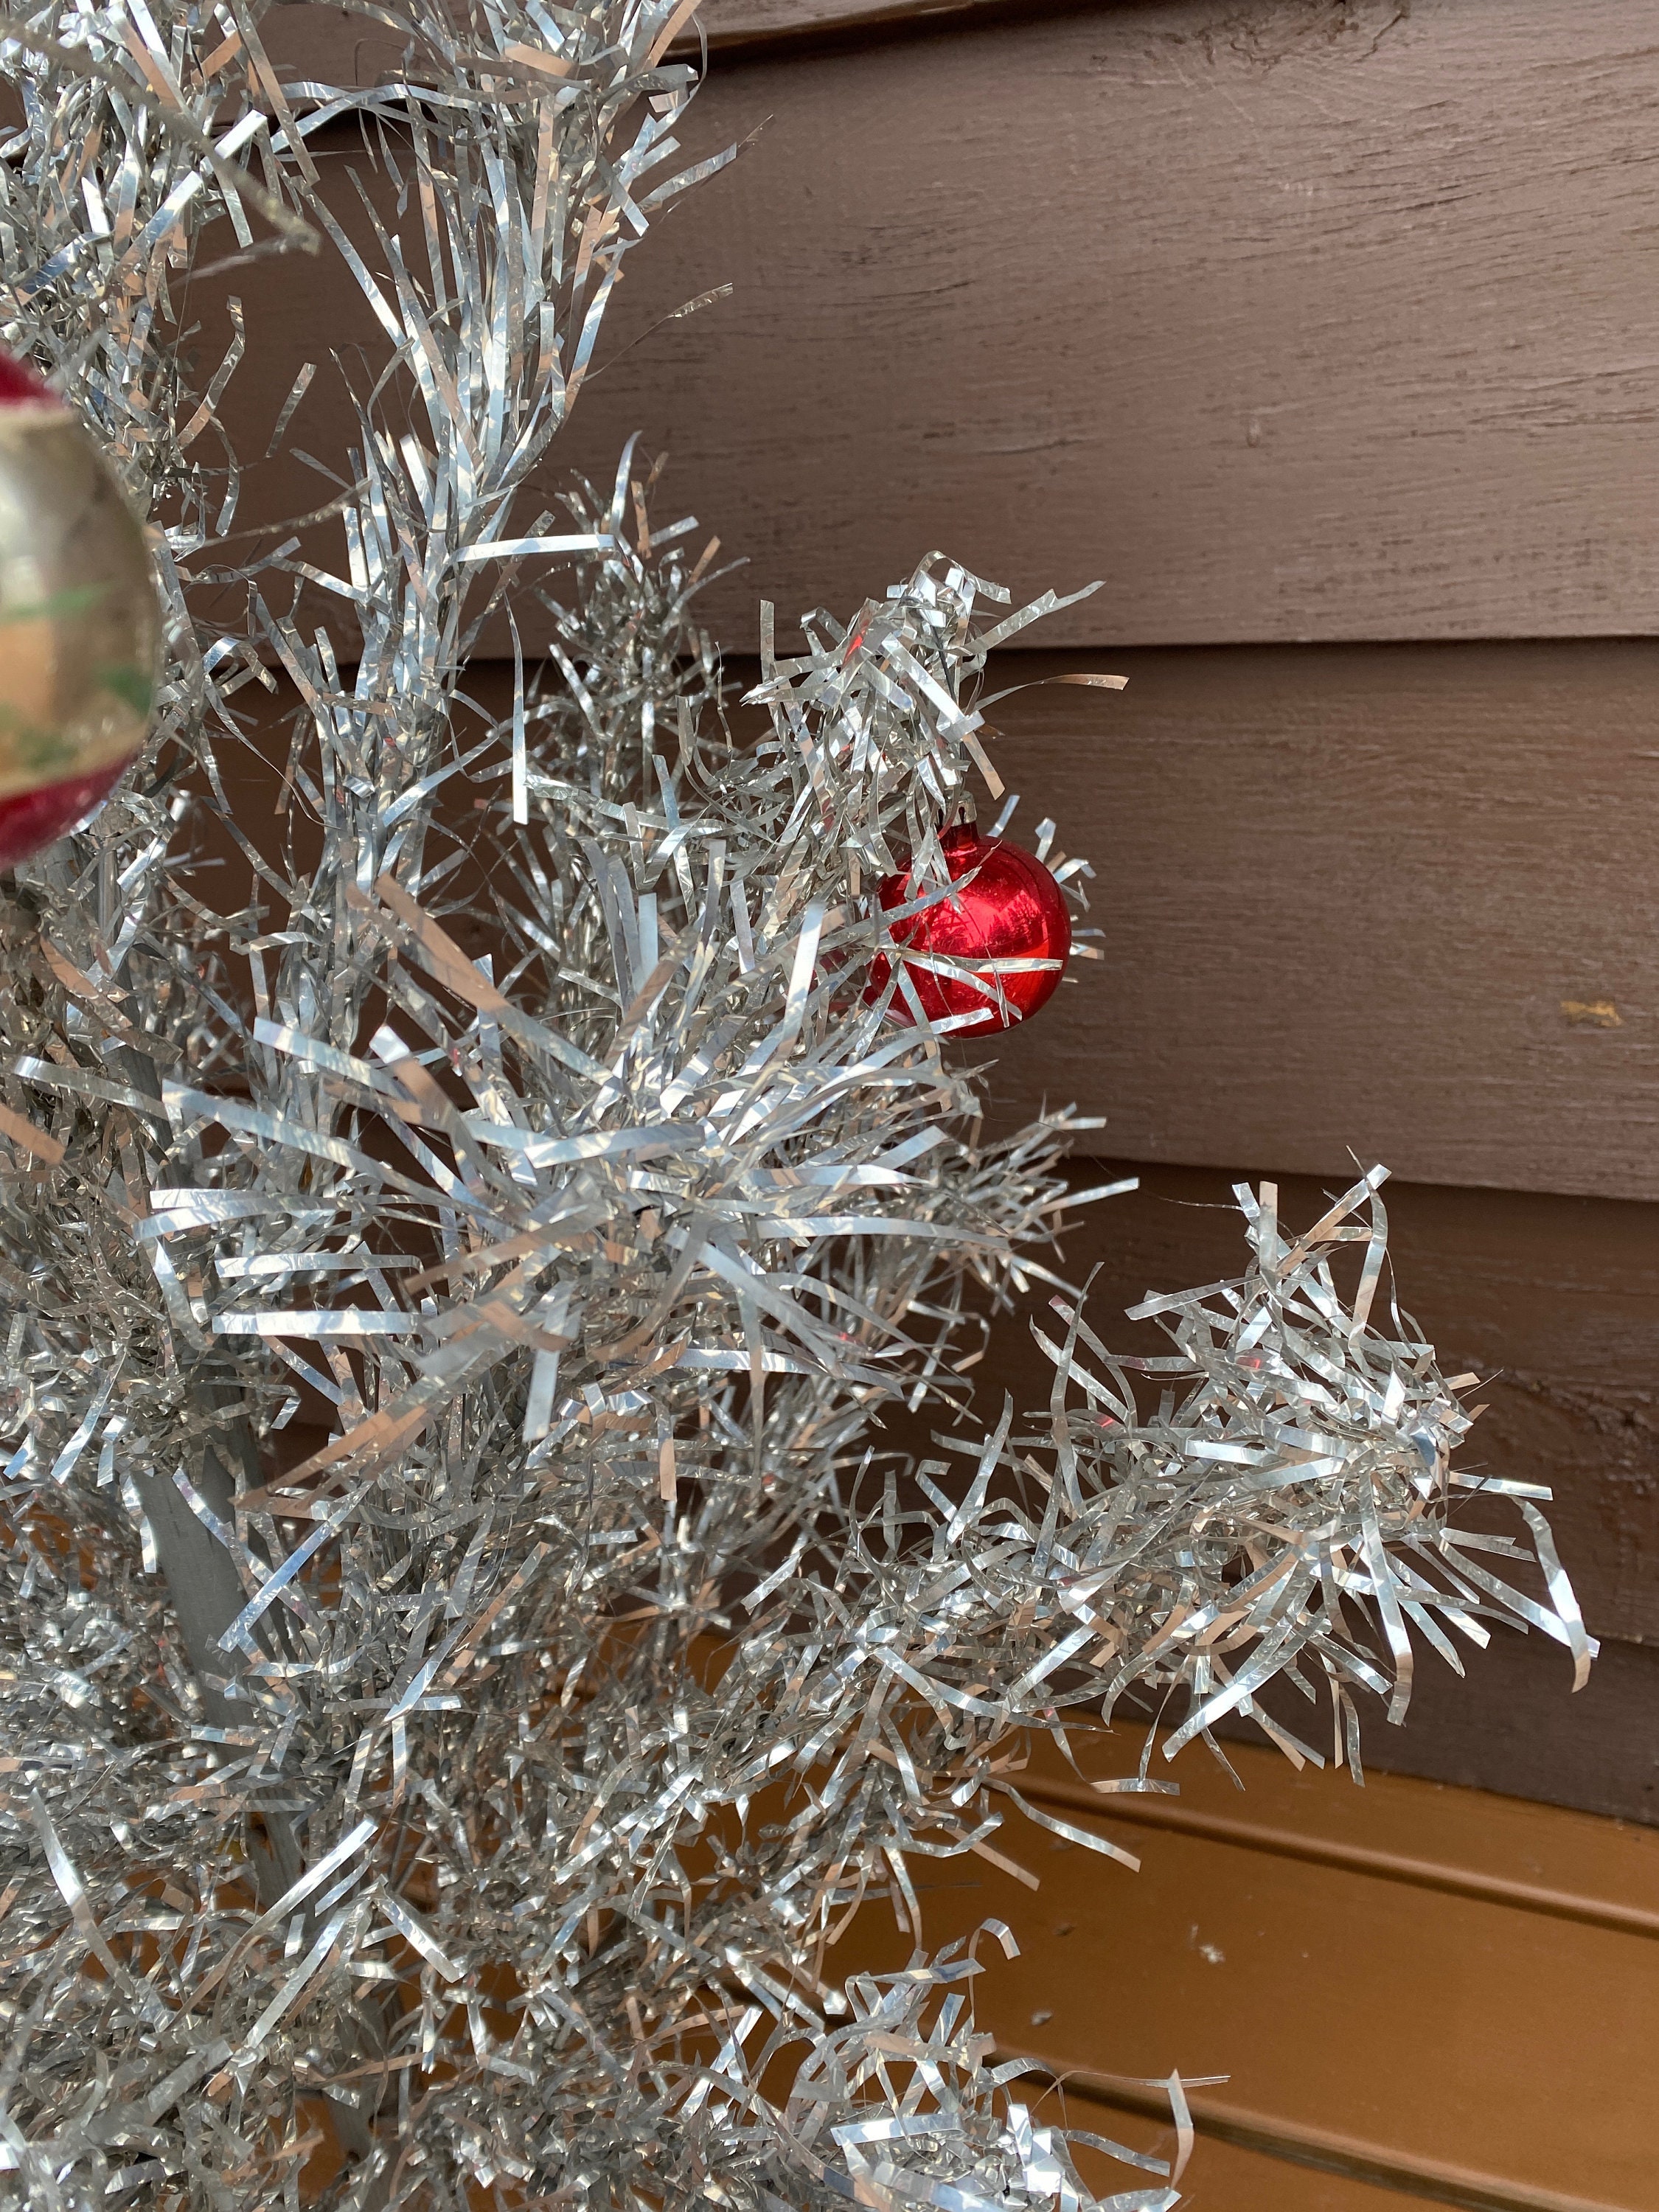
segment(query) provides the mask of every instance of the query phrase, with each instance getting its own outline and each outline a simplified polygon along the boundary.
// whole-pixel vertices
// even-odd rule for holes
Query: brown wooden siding
[[[1006,656],[986,688],[1091,666],[1128,676],[1121,696],[1067,686],[1034,689],[994,708],[994,763],[1022,801],[1010,833],[1030,844],[1043,817],[1060,823],[1056,849],[1089,856],[1105,962],[1079,963],[1039,1024],[1000,1046],[990,1090],[1006,1123],[1026,1117],[1046,1097],[1107,1116],[1106,1146],[1128,1158],[1176,1163],[1258,1161],[1282,1170],[1340,1176],[1358,1153],[1414,1181],[1659,1200],[1659,642],[1626,641],[1408,647],[1241,647]]]
[[[1105,589],[1050,627],[1053,644],[1647,634],[1659,609],[1652,426],[1659,411],[1659,291],[1652,225],[1659,58],[1635,0],[1159,0],[1048,15],[993,9],[875,46],[716,57],[686,142],[702,150],[766,127],[734,169],[690,199],[638,253],[564,454],[605,467],[632,429],[677,457],[672,492],[751,564],[710,596],[727,643],[752,646],[760,592],[788,611],[855,604],[937,544],[1022,592],[1103,578]],[[300,360],[369,327],[328,258],[265,265],[246,305],[263,331],[234,388],[264,440]],[[332,375],[319,375],[294,435],[325,452],[345,422]],[[733,297],[623,351],[663,313],[724,282]]]

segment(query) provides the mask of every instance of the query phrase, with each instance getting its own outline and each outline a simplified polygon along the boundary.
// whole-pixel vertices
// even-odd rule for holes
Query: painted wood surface
[[[1052,15],[988,12],[909,37],[715,62],[687,136],[696,151],[766,128],[734,170],[702,190],[642,247],[558,462],[606,469],[631,429],[677,456],[671,491],[750,564],[710,594],[728,643],[754,641],[757,600],[849,607],[937,544],[1022,591],[1103,579],[1105,589],[1054,626],[1054,643],[1650,633],[1659,608],[1659,539],[1651,529],[1658,388],[1659,56],[1636,0],[1153,0]],[[249,300],[250,356],[226,404],[240,445],[258,453],[298,364],[368,327],[330,260],[267,264]],[[294,430],[314,452],[344,441],[341,386],[325,369]],[[631,343],[684,300],[729,282],[733,297]]]
[[[1659,1646],[1605,1638],[1589,1686],[1574,1698],[1560,1672],[1559,1650],[1534,1637],[1495,1633],[1492,1646],[1464,1683],[1440,1668],[1423,1676],[1407,1725],[1395,1731],[1380,1724],[1370,1732],[1370,1770],[1426,1778],[1463,1787],[1500,1790],[1538,1802],[1616,1816],[1650,1826],[1659,1824]],[[1570,1475],[1556,1468],[1565,1497]]]
[[[1285,648],[1011,657],[986,687],[1086,667],[1127,674],[1120,696],[1060,684],[1034,689],[994,708],[993,760],[1021,802],[1009,834],[1031,846],[1045,816],[1062,823],[1054,851],[1088,856],[1106,961],[1082,963],[1032,1025],[999,1042],[990,1093],[1008,1126],[1050,1100],[1107,1116],[1106,1148],[1138,1161],[1235,1163],[1340,1176],[1355,1153],[1415,1181],[1659,1199],[1659,647],[1632,641],[1453,647]]]
[[[1659,2027],[1659,1942],[1524,1905],[1471,1895],[1470,1880],[1596,1881],[1625,1903],[1659,1906],[1659,1835],[1607,1821],[1395,1777],[1374,1777],[1362,1793],[1337,1774],[1297,1776],[1274,1753],[1231,1746],[1243,1792],[1206,1758],[1177,1761],[1181,1808],[1230,1830],[1221,1837],[1084,1810],[1053,1750],[1040,1745],[1024,1783],[1042,1808],[1093,1829],[1141,1857],[1138,1875],[1029,1825],[1012,1808],[994,1845],[1037,1879],[1036,1892],[983,1860],[915,1864],[929,1948],[999,1917],[1016,1929],[1022,1956],[1005,1962],[994,1938],[981,1941],[976,2009],[1002,2051],[1030,2054],[1066,2082],[1071,2119],[1168,2156],[1174,2140],[1148,2076],[1224,2075],[1189,2090],[1200,2139],[1183,2181],[1195,2206],[1247,2212],[1350,2212],[1406,2197],[1510,2212],[1655,2212],[1659,2206],[1659,2120],[1646,2063]],[[902,1966],[910,1946],[872,1905],[837,1954],[837,1961]],[[1133,1772],[1139,1745],[1123,1729],[1085,1761],[1089,1772]],[[1364,1866],[1285,1856],[1285,1838],[1371,1854]]]
[[[1287,2166],[1273,2155],[1207,2136],[1195,2167],[1189,2166],[1182,2179],[1182,2212],[1400,2212],[1400,2199],[1391,2192],[1345,2176]],[[1115,2108],[1101,2109],[1091,2100],[1067,2100],[1073,2124],[1168,2160],[1173,2141],[1171,2130]],[[1079,2159],[1079,2171],[1103,2192],[1121,2190],[1131,2175],[1122,2165],[1085,2150]],[[1054,2124],[1060,2115],[1060,2096],[1038,2080],[1028,2085],[1028,2094],[1042,2097],[1038,2115],[1043,2124]]]

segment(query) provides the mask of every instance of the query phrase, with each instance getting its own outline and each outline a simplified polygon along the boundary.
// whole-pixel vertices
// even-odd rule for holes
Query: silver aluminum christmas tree
[[[150,750],[91,824],[0,885],[0,2201],[44,2207],[896,2205],[1075,2207],[1096,2202],[970,2021],[971,1958],[927,1960],[912,1863],[981,1844],[1018,1802],[991,1763],[1030,1723],[1076,1736],[1130,1702],[1188,1738],[1256,1701],[1276,1673],[1328,1698],[1339,1759],[1355,1753],[1354,1693],[1409,1694],[1411,1641],[1520,1619],[1591,1655],[1536,1507],[1522,1499],[1548,1602],[1497,1579],[1504,1542],[1449,1528],[1449,1457],[1469,1419],[1408,1321],[1373,1326],[1386,1232],[1375,1171],[1299,1238],[1247,1192],[1248,1273],[1149,1308],[1174,1340],[1164,1361],[1114,1361],[1044,1255],[1066,1205],[1064,1115],[984,1149],[973,1081],[897,973],[866,992],[887,926],[874,887],[906,859],[944,896],[939,835],[965,787],[986,655],[1034,616],[942,558],[763,671],[771,738],[733,744],[684,530],[653,529],[631,451],[610,491],[540,513],[526,487],[579,392],[623,253],[700,172],[675,172],[674,131],[700,75],[671,0],[362,10],[407,43],[398,81],[369,92],[278,82],[243,0],[129,0],[9,17],[3,66],[22,111],[0,155],[0,322],[98,435],[151,528],[168,652]],[[216,414],[243,344],[198,370],[179,303],[205,260],[343,254],[386,342],[334,471],[332,574],[285,533],[235,535],[240,477]],[[986,1322],[1037,1279],[1058,1291],[1049,1414],[972,1428],[963,1379]],[[279,823],[238,814],[253,689],[281,681],[292,710]],[[828,1937],[880,1897],[918,1942],[909,1973],[840,1986]],[[973,1441],[959,1460],[901,1465],[874,1422],[898,1400]],[[468,665],[503,607],[521,648],[507,710],[479,717]],[[251,893],[221,912],[202,842],[213,823],[243,852]],[[308,144],[352,118],[364,151],[322,191]],[[327,1442],[293,1465],[283,1425],[303,1402],[331,1409]],[[1169,2177],[1127,2172],[1121,2208],[1173,2205]]]

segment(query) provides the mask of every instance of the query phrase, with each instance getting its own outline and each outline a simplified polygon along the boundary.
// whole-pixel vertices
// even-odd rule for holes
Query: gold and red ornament
[[[984,836],[972,821],[959,821],[942,834],[939,842],[952,886],[948,894],[892,923],[889,937],[912,954],[902,964],[922,1011],[931,1023],[976,1013],[951,1031],[956,1037],[975,1037],[1006,1029],[1036,1014],[1058,988],[1071,949],[1071,923],[1065,899],[1055,877],[1036,856],[1002,839]],[[907,868],[881,879],[879,903],[890,913],[925,896],[927,887]],[[890,972],[889,959],[878,955],[872,963],[865,998],[872,1002],[886,990]],[[915,1019],[901,982],[888,1004],[891,1018],[907,1024]],[[944,960],[969,975],[940,973],[930,962]]]
[[[0,352],[0,867],[9,867],[67,831],[106,798],[143,743],[150,717],[160,638],[158,606],[144,538],[109,466],[82,425],[31,369]]]

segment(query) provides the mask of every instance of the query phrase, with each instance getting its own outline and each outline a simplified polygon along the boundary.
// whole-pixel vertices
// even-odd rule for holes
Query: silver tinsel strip
[[[1066,1204],[1061,1115],[999,1146],[976,1141],[978,1092],[940,1034],[862,994],[885,928],[874,885],[907,858],[942,886],[938,836],[988,741],[975,694],[988,653],[1037,614],[937,556],[845,627],[817,613],[787,658],[766,623],[763,742],[731,740],[714,650],[694,623],[696,523],[655,528],[631,448],[611,490],[532,513],[523,489],[583,382],[625,250],[708,162],[672,168],[696,70],[666,58],[689,11],[660,0],[371,12],[409,37],[408,82],[362,93],[277,82],[249,7],[125,4],[9,18],[4,61],[24,110],[0,164],[4,335],[58,376],[152,519],[172,653],[155,745],[122,795],[1,896],[3,1760],[0,1762],[0,2188],[40,2207],[506,2204],[1139,2208],[1176,2203],[1164,2173],[1097,2199],[971,2024],[971,1956],[927,1957],[914,1861],[1000,1847],[1010,1739],[1042,1725],[1068,1747],[1133,1699],[1184,1740],[1234,1711],[1310,1756],[1260,1703],[1269,1678],[1328,1687],[1347,1759],[1358,1688],[1407,1696],[1412,1631],[1443,1656],[1502,1617],[1591,1650],[1531,1497],[1521,1498],[1546,1595],[1515,1587],[1522,1545],[1450,1528],[1449,1455],[1469,1419],[1408,1323],[1372,1328],[1385,1230],[1373,1175],[1298,1241],[1252,1197],[1248,1277],[1150,1307],[1176,1340],[1166,1361],[1113,1362],[1048,1261]],[[193,369],[175,309],[216,220],[247,260],[296,246],[343,255],[385,337],[331,509],[343,544],[329,567],[290,532],[233,542],[241,479],[216,413],[243,349]],[[965,1385],[990,1319],[1038,1281],[1058,1297],[1048,1425],[974,1427]],[[244,696],[277,670],[295,697],[280,827],[236,817]],[[907,1972],[839,1984],[831,1941],[878,1894],[915,1938]],[[504,713],[469,696],[468,658],[503,605],[521,643]],[[222,913],[194,840],[210,815],[240,844],[255,896]],[[950,1416],[949,1457],[914,1466],[883,1444],[882,1407]],[[360,191],[322,190],[308,144],[353,116],[366,134]],[[306,1408],[329,1426],[296,1465],[280,1432]],[[1358,1237],[1359,1291],[1345,1304],[1331,1263]],[[199,622],[206,590],[242,594],[235,623]],[[296,584],[340,610],[334,629],[293,610]],[[302,374],[270,442],[305,419]]]

